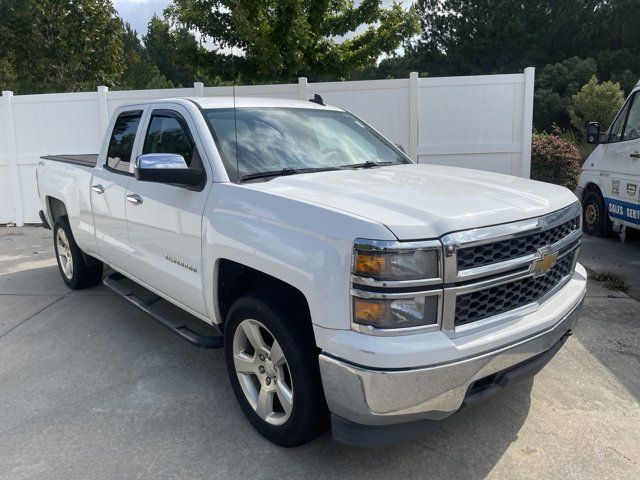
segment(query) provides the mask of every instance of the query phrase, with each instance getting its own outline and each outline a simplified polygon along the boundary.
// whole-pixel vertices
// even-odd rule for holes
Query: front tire
[[[603,199],[599,192],[591,190],[586,192],[583,201],[583,230],[590,235],[601,237],[606,235],[610,227],[610,223]]]
[[[54,244],[57,262],[62,278],[69,287],[73,289],[82,289],[92,287],[98,284],[102,280],[103,266],[102,262],[95,261],[97,263],[90,265],[86,263],[82,251],[76,243],[67,220],[64,216],[56,221],[53,230]]]
[[[318,354],[306,308],[293,306],[281,300],[283,294],[275,289],[264,289],[244,296],[237,300],[230,309],[224,329],[225,339],[225,356],[229,378],[238,402],[250,422],[256,430],[273,443],[286,447],[298,446],[309,442],[328,429],[329,417],[321,383],[318,361]]]

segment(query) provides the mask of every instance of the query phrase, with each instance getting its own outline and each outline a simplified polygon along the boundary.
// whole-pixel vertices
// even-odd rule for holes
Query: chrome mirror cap
[[[151,169],[155,170],[160,169],[189,169],[182,155],[177,154],[167,153],[150,153],[148,154],[144,154],[137,157],[135,164],[136,169]]]

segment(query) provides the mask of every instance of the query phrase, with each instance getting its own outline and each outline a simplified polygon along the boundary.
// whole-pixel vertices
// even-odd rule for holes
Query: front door
[[[127,187],[126,211],[131,255],[130,264],[131,274],[144,283],[202,315],[206,314],[202,289],[203,282],[202,247],[202,218],[208,192],[207,182],[197,188],[168,184],[140,181],[133,177]],[[144,139],[138,147],[138,154],[155,153],[172,153],[182,155],[189,168],[204,168],[193,133],[194,129],[187,111],[181,107],[175,106],[169,109],[157,109],[150,112],[144,128]]]
[[[606,169],[602,176],[606,206],[611,218],[622,221],[631,226],[640,227],[640,92],[635,92],[628,100],[613,124],[610,131],[609,140],[604,152]]]
[[[123,112],[118,115],[112,128],[106,155],[101,155],[99,159],[91,181],[91,200],[95,232],[97,253],[103,258],[105,262],[125,271],[129,261],[129,241],[126,221],[125,202],[126,189],[133,176],[130,172],[133,149],[143,110],[132,110]]]

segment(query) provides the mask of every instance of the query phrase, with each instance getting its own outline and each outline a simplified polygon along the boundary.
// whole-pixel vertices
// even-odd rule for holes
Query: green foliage
[[[154,16],[149,22],[147,32],[143,39],[147,54],[160,73],[170,81],[175,87],[191,87],[195,81],[206,81],[207,77],[201,65],[207,52],[198,43],[195,36],[185,27],[173,28],[166,21]]]
[[[141,43],[135,31],[131,28],[129,24],[126,24],[122,35],[125,62],[121,79],[118,86],[122,89],[147,89],[172,88],[173,84],[161,73],[150,57],[149,53]]]
[[[573,191],[577,185],[581,168],[581,160],[579,152],[577,148],[569,142],[556,135],[543,133],[545,134],[534,134],[532,143],[531,166],[531,179],[557,184],[566,187]]]
[[[398,3],[384,9],[381,0],[363,0],[357,4],[349,0],[176,0],[165,12],[172,20],[189,29],[196,30],[204,38],[224,49],[242,52],[232,63],[227,52],[224,60],[247,82],[293,81],[299,76],[304,75],[313,79],[329,76],[333,78],[345,78],[376,63],[381,54],[391,54],[408,38],[417,33],[417,18],[412,11],[407,11]]]
[[[117,85],[123,63],[123,45],[120,35],[122,23],[116,14],[110,0],[79,0],[71,1],[49,0],[1,0],[0,5],[0,44],[2,48],[2,57],[0,63],[0,78],[3,89],[13,89],[16,93],[53,92],[93,89],[98,85]]]
[[[538,131],[548,130],[554,125],[564,129],[571,126],[568,110],[571,104],[571,98],[591,77],[598,70],[595,60],[591,58],[583,59],[576,56],[561,62],[544,66],[537,72],[534,96],[534,125]]]
[[[597,78],[594,74],[586,85],[582,87],[578,93],[572,96],[572,102],[569,108],[569,115],[573,126],[580,132],[585,128],[587,121],[599,122],[603,128],[608,127],[613,120],[616,114],[624,103],[624,95],[619,84],[608,81],[599,84]]]

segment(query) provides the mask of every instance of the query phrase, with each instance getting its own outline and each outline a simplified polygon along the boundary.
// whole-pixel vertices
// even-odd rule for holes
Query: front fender
[[[301,291],[307,300],[314,325],[332,329],[350,329],[350,267],[353,241],[358,237],[386,240],[396,239],[389,230],[381,224],[340,211],[319,205],[253,189],[250,185],[216,184],[208,200],[203,227],[203,265],[207,266],[204,282],[205,304],[214,323],[221,323],[215,304],[215,265],[221,259],[231,260],[263,272],[291,285]]]

